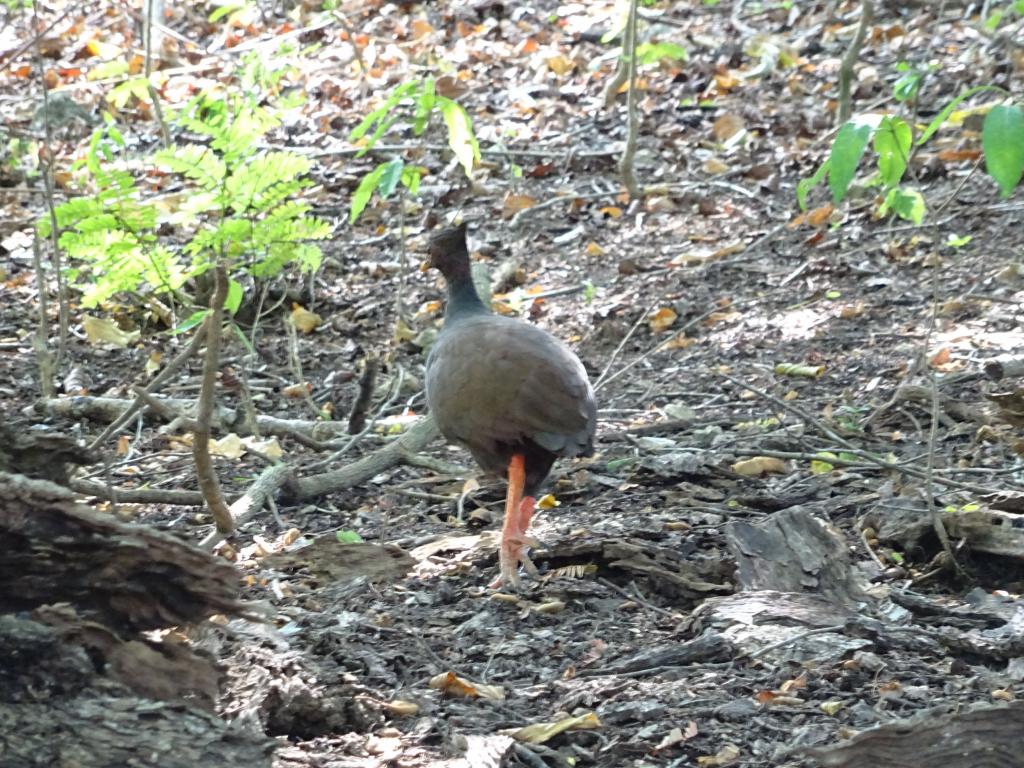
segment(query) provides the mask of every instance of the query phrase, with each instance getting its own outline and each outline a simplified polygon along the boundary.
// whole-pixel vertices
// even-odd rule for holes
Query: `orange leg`
[[[518,453],[511,458],[508,469],[508,477],[509,481],[499,555],[500,575],[490,586],[495,587],[501,585],[515,587],[519,585],[518,567],[521,562],[531,575],[537,575],[537,570],[526,554],[526,548],[536,543],[526,535],[536,500],[532,497],[523,497],[525,478],[525,457]]]

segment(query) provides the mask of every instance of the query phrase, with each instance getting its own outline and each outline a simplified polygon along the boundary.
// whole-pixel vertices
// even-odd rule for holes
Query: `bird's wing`
[[[451,438],[469,443],[483,436],[496,442],[515,442],[526,437],[556,454],[578,454],[589,449],[596,422],[596,410],[592,391],[584,369],[577,357],[565,345],[535,326],[497,316],[486,316],[454,325],[440,335],[428,362],[427,390],[429,403],[445,433]]]

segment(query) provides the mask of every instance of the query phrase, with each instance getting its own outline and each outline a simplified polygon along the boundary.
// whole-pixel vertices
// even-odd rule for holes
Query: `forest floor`
[[[259,322],[253,359],[234,337],[227,338],[220,397],[235,407],[243,368],[259,414],[312,421],[328,402],[341,420],[356,400],[367,356],[381,360],[369,413],[377,425],[331,463],[335,468],[376,452],[423,410],[424,331],[438,327],[443,291],[437,274],[419,272],[427,218],[459,213],[469,224],[473,256],[507,277],[493,299],[570,343],[596,382],[600,413],[595,456],[558,464],[549,489],[557,501],[535,518],[540,573],[519,595],[492,591],[504,484],[476,474],[468,454],[437,439],[422,453],[449,473],[400,463],[347,490],[263,513],[236,532],[222,556],[235,558],[247,597],[273,606],[273,625],[258,633],[224,627],[214,651],[229,672],[220,710],[256,712],[248,725],[278,739],[277,766],[807,766],[819,764],[800,748],[829,745],[862,729],[918,714],[1016,699],[1024,691],[1021,659],[978,656],[940,644],[894,646],[824,623],[772,625],[758,649],[758,612],[742,628],[723,626],[720,601],[773,586],[744,580],[737,526],[763,526],[785,511],[826,522],[860,600],[836,610],[890,620],[925,637],[956,612],[998,597],[1003,614],[1021,614],[1024,568],[1011,559],[957,547],[962,573],[944,566],[927,514],[929,496],[940,511],[985,504],[984,493],[1024,491],[1015,409],[990,397],[1016,388],[983,375],[985,360],[1024,351],[1020,303],[1024,281],[1024,211],[1019,192],[1005,201],[976,163],[981,139],[968,118],[950,120],[912,160],[913,179],[929,205],[923,226],[874,216],[876,189],[863,186],[833,211],[823,185],[810,192],[817,215],[797,221],[796,186],[824,161],[833,134],[837,67],[858,22],[858,5],[796,4],[757,11],[751,3],[654,7],[642,23],[643,38],[680,44],[689,58],[642,67],[637,176],[654,190],[637,204],[624,197],[617,166],[625,137],[625,95],[605,109],[602,92],[616,64],[600,37],[614,17],[606,4],[564,5],[545,0],[527,7],[490,2],[352,6],[345,11],[369,71],[362,77],[341,23],[310,11],[253,13],[246,25],[210,24],[190,3],[168,9],[167,69],[193,89],[234,86],[243,50],[256,50],[267,64],[284,39],[297,44],[285,82],[307,101],[267,142],[312,159],[312,211],[337,225],[315,278],[287,278],[322,323],[308,334],[289,335],[287,302]],[[984,83],[1019,84],[1024,60],[1012,41],[979,33],[980,22],[951,2],[938,20],[924,7],[879,8],[857,68],[855,111],[905,112],[891,95],[899,61],[938,66],[924,81],[915,119],[924,125],[961,91]],[[0,411],[22,421],[39,394],[32,342],[38,305],[29,233],[43,205],[38,177],[16,178],[13,171],[0,196],[6,214],[0,235]],[[417,138],[399,125],[372,154],[357,159],[347,135],[395,84],[430,71],[448,73],[451,91],[472,117],[484,156],[471,186],[446,149],[442,124]],[[126,301],[114,313],[142,339],[122,349],[89,344],[74,305],[63,392],[129,398],[153,353],[185,343],[152,326]],[[191,450],[148,416],[103,447],[112,460],[85,473],[120,488],[195,490]],[[97,115],[109,86],[81,76],[89,37],[140,48],[134,23],[100,10],[56,17],[45,64],[55,90]],[[355,225],[346,220],[352,192],[365,171],[396,154],[430,168],[417,198],[372,202]],[[7,59],[30,34],[25,16],[8,25],[0,109],[21,135],[38,135],[23,95],[31,52]],[[110,512],[198,541],[212,529],[202,506],[120,503]],[[139,157],[156,148],[159,132],[148,110],[128,104],[118,117]],[[215,460],[227,494],[242,494],[266,465],[247,453]],[[89,125],[74,122],[53,140],[59,169],[88,146]],[[325,457],[283,436],[283,457],[300,476]],[[910,509],[927,523],[914,534],[882,536],[888,516]],[[159,394],[194,398],[201,364],[198,359]],[[47,419],[87,442],[104,429],[102,421]],[[709,632],[730,640],[728,653],[679,654]],[[954,626],[982,633],[1005,625],[964,613]],[[936,612],[895,611],[897,595],[915,594]],[[395,335],[398,295],[411,332]],[[802,573],[810,592],[819,574]]]

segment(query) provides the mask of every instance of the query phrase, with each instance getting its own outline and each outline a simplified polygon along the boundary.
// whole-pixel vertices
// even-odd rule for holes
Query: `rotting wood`
[[[822,768],[917,768],[938,763],[945,768],[1019,768],[1021,764],[1021,734],[1024,730],[1024,701],[1018,700],[1005,705],[982,705],[959,713],[937,715],[931,711],[862,732],[846,742],[831,747],[799,749],[797,754],[815,759]]]
[[[218,765],[268,766],[276,743],[260,734],[247,734],[211,714],[217,702],[222,671],[214,661],[177,639],[185,627],[214,614],[261,618],[238,599],[238,573],[230,566],[164,532],[125,523],[76,503],[74,492],[51,482],[0,472],[0,642],[0,677],[4,682],[0,703],[0,766],[75,765],[83,768],[135,764],[144,754],[146,763],[171,768]],[[179,632],[158,638],[143,633],[177,625]]]
[[[964,539],[971,550],[1011,558],[1024,563],[1024,515],[992,510],[979,509],[967,511],[956,511],[945,514],[943,518],[950,536]]]

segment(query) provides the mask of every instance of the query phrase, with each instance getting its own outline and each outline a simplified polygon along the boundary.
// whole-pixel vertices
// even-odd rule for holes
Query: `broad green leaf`
[[[404,164],[402,158],[397,157],[385,164],[383,173],[380,180],[378,187],[379,192],[382,198],[388,198],[396,189],[403,172]]]
[[[414,80],[402,84],[395,88],[382,106],[370,113],[349,135],[349,141],[354,142],[363,137],[373,125],[377,124],[376,130],[361,151],[358,156],[369,150],[394,121],[395,117],[390,115],[392,111],[408,93],[420,86],[420,81]]]
[[[361,543],[365,540],[355,531],[351,530],[340,530],[336,532],[336,537],[339,543],[347,544],[356,543]]]
[[[185,332],[197,326],[203,322],[210,311],[209,309],[203,309],[194,313],[176,326],[171,331],[171,335],[177,335]]]
[[[948,104],[943,109],[931,122],[916,143],[917,146],[922,146],[939,128],[945,122],[960,103],[978,93],[988,91],[994,91],[1005,94],[1005,90],[997,86],[987,85],[982,85],[970,89],[959,95]]]
[[[884,201],[880,207],[880,214],[885,215],[891,210],[901,218],[917,225],[922,223],[926,210],[924,198],[918,190],[907,188],[895,188],[888,192]]]
[[[224,308],[228,310],[233,316],[238,311],[243,297],[243,286],[235,280],[229,278],[228,290],[224,305]]]
[[[1002,197],[1008,197],[1020,181],[1024,172],[1024,110],[1015,105],[999,105],[992,108],[984,120],[982,132],[982,145],[987,171],[999,185]]]
[[[435,82],[433,77],[428,77],[424,79],[420,95],[418,99],[414,118],[413,127],[414,134],[418,136],[422,134],[428,123],[435,104]]]
[[[856,174],[858,166],[879,119],[877,116],[862,116],[850,120],[841,127],[833,143],[829,158],[831,166],[828,175],[828,183],[834,204],[841,202]]]
[[[468,177],[472,176],[473,168],[480,158],[479,146],[473,130],[472,121],[465,109],[455,101],[444,97],[437,97],[437,101],[448,130],[448,141],[449,145]]]
[[[807,196],[810,190],[819,184],[825,178],[829,171],[832,163],[827,159],[818,169],[812,177],[800,180],[797,185],[797,198],[800,209],[805,211],[807,208]]]
[[[674,61],[686,61],[688,57],[687,50],[679,44],[668,42],[648,42],[638,45],[636,53],[638,63],[642,65],[656,64],[663,60]]]
[[[349,221],[351,225],[358,217],[365,208],[372,196],[373,192],[377,189],[386,167],[388,163],[381,163],[363,177],[353,195],[350,207]]]
[[[882,180],[886,186],[892,187],[899,184],[905,172],[912,142],[912,132],[910,126],[899,117],[887,116],[882,119],[874,136],[874,147],[878,155],[878,166]]]

